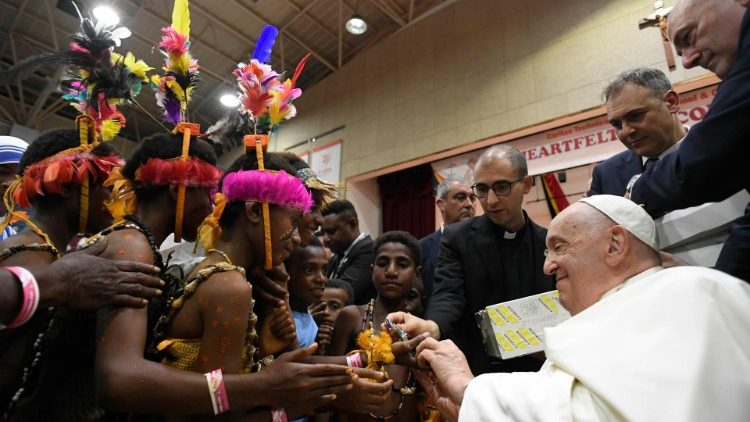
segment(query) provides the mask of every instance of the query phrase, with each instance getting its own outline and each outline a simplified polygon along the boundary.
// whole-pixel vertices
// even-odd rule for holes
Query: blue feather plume
[[[262,63],[270,63],[270,58],[273,46],[279,30],[273,25],[267,25],[262,30],[255,47],[252,57]]]

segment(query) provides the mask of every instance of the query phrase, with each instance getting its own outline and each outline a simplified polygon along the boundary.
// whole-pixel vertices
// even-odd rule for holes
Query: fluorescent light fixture
[[[361,16],[355,13],[349,18],[345,24],[345,27],[348,32],[355,35],[359,35],[364,33],[367,29],[367,24]]]
[[[101,5],[103,6],[98,6],[93,9],[93,15],[98,21],[103,23],[109,26],[117,25],[120,21],[120,17],[115,10],[108,6]]]
[[[237,107],[239,104],[239,99],[237,95],[235,94],[223,94],[219,99],[220,103],[226,107]]]

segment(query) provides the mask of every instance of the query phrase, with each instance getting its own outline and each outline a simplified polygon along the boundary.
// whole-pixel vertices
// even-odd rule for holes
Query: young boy
[[[313,238],[307,247],[296,247],[286,262],[287,271],[290,277],[288,284],[288,288],[290,296],[290,303],[296,326],[297,337],[301,347],[305,347],[315,342],[318,326],[309,311],[310,306],[320,302],[326,285],[327,279],[325,273],[328,261],[325,256],[325,250],[320,242]]]
[[[351,350],[358,349],[356,342],[357,336],[370,322],[375,332],[379,332],[386,316],[391,312],[404,311],[409,303],[408,297],[418,283],[421,271],[419,264],[421,252],[418,240],[408,233],[400,231],[393,231],[385,233],[376,239],[373,247],[374,251],[373,280],[378,296],[368,305],[360,306],[348,306],[339,313],[328,354],[332,356],[342,355]],[[409,368],[401,365],[387,365],[388,377],[394,380],[394,392],[378,414],[370,413],[369,417],[376,420],[407,421],[419,420],[414,393],[416,384]],[[365,415],[349,415],[339,414],[339,421],[354,420],[364,420]]]
[[[345,307],[352,304],[354,296],[353,289],[349,283],[339,279],[329,279],[320,302],[311,308],[310,312],[318,326],[318,332],[316,337],[316,341],[319,346],[316,354],[321,355],[325,355],[333,334],[337,317],[340,311]]]

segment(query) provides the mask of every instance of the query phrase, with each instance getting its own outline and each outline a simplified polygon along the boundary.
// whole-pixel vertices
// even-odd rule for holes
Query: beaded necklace
[[[369,413],[370,418],[379,421],[388,421],[398,414],[401,409],[402,409],[407,396],[415,394],[416,390],[415,378],[411,369],[409,369],[407,373],[407,379],[405,385],[400,388],[392,387],[394,391],[400,394],[399,405],[390,414],[385,416],[377,415],[372,412]],[[362,321],[362,330],[372,329],[374,324],[374,317],[375,299],[371,299],[366,308]]]
[[[148,305],[148,313],[147,334],[148,336],[146,354],[147,358],[154,360],[158,360],[153,346],[156,341],[152,339],[163,337],[164,333],[160,331],[159,319],[165,314],[171,300],[175,294],[181,294],[181,281],[182,277],[173,275],[166,270],[167,264],[165,264],[152,233],[144,223],[134,215],[126,214],[124,220],[109,227],[103,230],[86,241],[86,246],[90,245],[102,238],[116,231],[127,229],[133,229],[138,231],[145,237],[148,242],[153,255],[153,264],[161,270],[159,276],[165,283],[162,288],[163,296],[151,299]]]

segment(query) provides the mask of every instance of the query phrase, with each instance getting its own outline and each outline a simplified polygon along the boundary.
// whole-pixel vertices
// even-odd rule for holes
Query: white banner
[[[296,154],[301,158],[307,162],[320,179],[332,183],[338,183],[340,176],[341,148],[341,140],[337,140],[327,144],[313,148],[311,152],[306,151]]]

